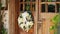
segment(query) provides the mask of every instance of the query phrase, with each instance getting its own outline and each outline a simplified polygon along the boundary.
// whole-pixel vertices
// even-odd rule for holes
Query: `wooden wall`
[[[53,22],[51,20],[54,16],[58,14],[59,13],[39,13],[41,14],[40,17],[44,18],[44,21],[42,23],[41,28],[40,27],[38,34],[39,34],[41,33],[39,33],[41,29],[41,31],[42,33],[40,34],[50,34],[54,34],[54,33],[53,29],[52,31],[49,31],[50,26],[54,25],[53,24]]]

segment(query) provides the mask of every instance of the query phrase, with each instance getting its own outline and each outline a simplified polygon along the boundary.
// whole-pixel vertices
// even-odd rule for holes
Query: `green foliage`
[[[7,34],[6,30],[3,25],[1,32],[3,33],[1,34]]]
[[[30,11],[30,5],[28,3],[26,6],[26,10],[29,11]]]
[[[56,30],[58,25],[58,24],[60,21],[60,15],[59,14],[55,16],[54,16],[52,20],[52,21],[54,24],[54,26],[51,26],[50,29],[51,30]],[[57,32],[55,31],[54,34],[57,34]]]
[[[53,0],[48,0],[48,2],[51,2]]]
[[[50,30],[54,30],[54,26],[52,26],[51,25]]]
[[[59,15],[58,15],[54,16],[54,18],[52,20],[53,23],[56,24],[59,22]]]

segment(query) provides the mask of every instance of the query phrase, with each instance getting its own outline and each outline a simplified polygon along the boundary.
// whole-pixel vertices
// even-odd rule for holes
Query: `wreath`
[[[34,22],[32,15],[32,13],[26,11],[22,13],[21,13],[18,18],[18,23],[19,27],[23,29],[24,31],[28,32],[31,27],[33,26]]]

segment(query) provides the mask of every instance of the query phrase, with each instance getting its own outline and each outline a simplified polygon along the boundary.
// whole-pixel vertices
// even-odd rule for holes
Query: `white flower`
[[[23,18],[20,18],[19,16],[18,21],[19,25],[21,22],[23,22]]]
[[[24,28],[22,28],[26,25],[25,24],[22,24],[18,26],[21,27],[24,31]]]
[[[29,26],[29,22],[27,22],[26,27],[26,31],[28,32],[30,28],[27,26]]]
[[[30,21],[29,25],[33,25],[33,21]]]
[[[29,16],[25,17],[29,20],[31,20],[32,19],[30,14]]]
[[[18,23],[19,27],[20,27],[27,32],[29,31],[29,30],[33,25],[33,21],[29,21],[27,20],[32,20],[32,18],[30,17],[32,17],[28,12],[24,12],[23,14],[22,12],[18,18]],[[26,28],[27,29],[24,29],[24,25]],[[20,17],[21,15],[22,17],[23,18]],[[27,18],[27,19],[26,20],[26,18]],[[25,22],[26,22],[26,23],[25,24]],[[21,23],[22,23],[22,24],[21,25]]]
[[[29,30],[32,26],[33,25],[33,21],[29,22],[27,20],[26,29],[27,27],[26,31],[28,32]],[[30,27],[29,29],[29,25]]]
[[[31,17],[31,15],[28,16]]]
[[[22,12],[22,16],[26,18],[26,16],[29,16],[29,13],[28,12],[24,12],[23,14]]]

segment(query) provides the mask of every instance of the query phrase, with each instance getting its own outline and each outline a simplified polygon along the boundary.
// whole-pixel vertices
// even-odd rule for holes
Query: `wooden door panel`
[[[19,30],[19,34],[34,34],[34,28],[33,27],[28,31],[30,32],[26,32],[21,29]]]
[[[53,24],[51,20],[56,14],[57,16],[57,13],[39,13],[41,14],[39,18],[43,18],[44,20],[42,23],[42,27],[41,25],[42,28],[38,30],[41,30],[42,34],[53,34],[55,32],[53,31],[49,31],[50,26],[54,25]],[[39,34],[40,34],[40,33],[39,32]]]

